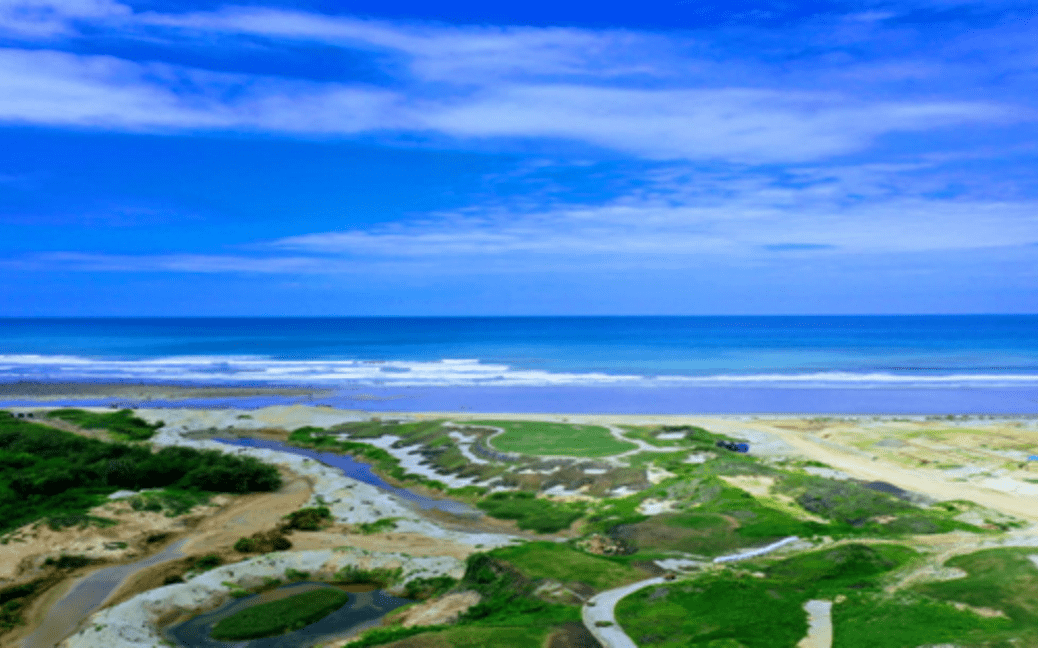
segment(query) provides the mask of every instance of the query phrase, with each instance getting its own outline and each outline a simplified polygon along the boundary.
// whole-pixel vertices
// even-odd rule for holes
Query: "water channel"
[[[213,626],[218,622],[249,607],[321,588],[333,588],[337,586],[316,582],[303,582],[286,585],[271,591],[233,600],[211,611],[172,625],[164,630],[165,636],[177,645],[186,648],[299,648],[306,648],[321,642],[344,638],[378,624],[384,615],[396,608],[413,601],[392,596],[370,586],[341,586],[337,588],[349,592],[349,600],[340,608],[321,619],[301,629],[272,637],[230,642],[215,640],[210,637]]]
[[[238,438],[213,438],[212,440],[236,446],[268,449],[298,455],[313,459],[326,465],[340,469],[346,476],[379,488],[399,497],[423,510],[434,509],[462,517],[478,519],[484,515],[481,511],[464,503],[448,499],[440,499],[423,496],[406,489],[393,486],[373,473],[371,466],[355,459],[351,455],[326,452],[292,446],[277,441],[247,437]]]
[[[51,648],[68,636],[75,632],[80,622],[101,607],[113,592],[128,578],[142,569],[170,560],[174,560],[183,556],[179,550],[187,540],[183,539],[172,543],[161,551],[145,559],[133,563],[100,569],[88,575],[73,585],[69,591],[48,610],[44,619],[38,629],[23,641],[23,648]]]

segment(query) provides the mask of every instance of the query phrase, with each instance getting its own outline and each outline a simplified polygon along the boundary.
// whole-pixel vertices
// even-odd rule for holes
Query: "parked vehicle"
[[[717,442],[717,447],[729,450],[734,452],[745,453],[749,452],[749,444],[742,442],[735,442],[722,440]]]

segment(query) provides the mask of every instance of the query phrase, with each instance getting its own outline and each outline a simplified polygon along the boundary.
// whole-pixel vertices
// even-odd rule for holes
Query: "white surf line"
[[[832,648],[833,631],[831,614],[833,602],[825,600],[809,600],[804,604],[804,608],[808,615],[809,630],[806,636],[797,644],[797,648]]]
[[[671,582],[662,577],[656,577],[602,592],[589,599],[582,608],[582,621],[590,633],[602,644],[603,648],[638,648],[636,643],[630,638],[616,622],[615,607],[620,600],[633,593],[646,587]],[[798,540],[797,536],[791,536],[762,548],[751,551],[715,558],[713,562],[719,564],[762,555]],[[829,638],[831,644],[831,620],[830,622]],[[823,648],[829,648],[829,644],[825,644]],[[813,644],[809,648],[816,648]]]

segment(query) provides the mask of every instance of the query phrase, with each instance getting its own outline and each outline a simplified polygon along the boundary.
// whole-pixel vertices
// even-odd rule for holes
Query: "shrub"
[[[301,509],[286,516],[288,522],[285,529],[294,529],[308,531],[314,531],[319,530],[328,524],[331,520],[331,512],[327,507],[322,506]]]
[[[217,554],[209,554],[196,559],[192,565],[192,569],[198,571],[206,571],[215,568],[222,564],[222,560]]]
[[[405,586],[405,598],[423,600],[433,598],[442,594],[450,590],[457,584],[457,580],[449,576],[435,576],[437,577],[417,578],[413,579],[407,582]]]
[[[256,543],[253,539],[242,537],[233,545],[234,550],[243,553],[249,553],[255,551]]]

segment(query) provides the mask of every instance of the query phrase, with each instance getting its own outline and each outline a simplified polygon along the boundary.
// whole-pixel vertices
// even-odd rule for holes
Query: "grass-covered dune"
[[[168,447],[155,452],[148,446],[106,442],[84,437],[13,417],[8,412],[0,412],[0,534],[33,521],[46,518],[54,525],[83,521],[86,510],[102,503],[107,495],[121,489],[170,488],[183,491],[240,493],[277,490],[282,483],[276,468],[249,457],[236,457],[216,451],[200,451],[192,448]]]
[[[347,647],[354,648],[382,645],[416,648],[541,648],[553,644],[549,639],[558,633],[580,627],[580,608],[582,601],[571,592],[579,591],[586,595],[646,578],[647,574],[631,566],[631,561],[623,558],[608,558],[585,553],[566,543],[530,542],[469,556],[464,579],[453,588],[457,591],[472,590],[481,594],[482,601],[464,613],[456,625],[432,627],[385,627],[369,631]]]
[[[150,423],[134,415],[132,410],[125,409],[114,412],[92,412],[79,409],[66,408],[51,411],[47,413],[47,418],[59,419],[73,424],[84,429],[102,429],[107,431],[113,439],[131,441],[142,441],[151,438],[156,430],[164,426],[163,422]]]

